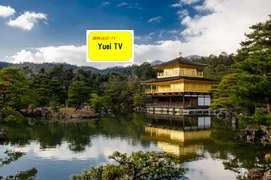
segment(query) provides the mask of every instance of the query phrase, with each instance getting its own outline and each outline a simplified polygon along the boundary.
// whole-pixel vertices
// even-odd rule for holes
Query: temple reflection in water
[[[210,140],[211,130],[211,117],[205,116],[178,116],[160,115],[152,114],[147,116],[148,125],[145,128],[146,135],[142,138],[158,142],[157,143],[157,146],[166,152],[171,153],[177,156],[181,159],[186,160],[197,157],[200,151],[198,151],[205,147],[202,145],[212,141]]]

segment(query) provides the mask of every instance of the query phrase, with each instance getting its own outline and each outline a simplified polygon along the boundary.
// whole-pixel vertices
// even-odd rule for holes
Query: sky
[[[229,54],[235,53],[240,46],[240,42],[246,39],[245,34],[250,32],[249,27],[257,23],[266,21],[271,13],[271,0],[56,0],[23,0],[0,0],[0,61],[16,63],[23,62],[33,62],[37,63],[48,62],[63,62],[78,65],[90,66],[102,69],[115,66],[125,66],[132,65],[132,63],[118,62],[113,63],[103,62],[86,62],[86,30],[134,30],[134,63],[139,64],[156,60],[167,61],[171,60],[178,56],[179,52],[182,52],[183,56],[193,55],[208,56],[212,54],[217,55],[224,51]]]

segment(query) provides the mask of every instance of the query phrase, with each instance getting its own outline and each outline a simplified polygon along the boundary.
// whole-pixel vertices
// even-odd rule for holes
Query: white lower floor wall
[[[153,114],[157,114],[180,115],[211,115],[212,113],[211,109],[190,109],[174,108],[168,108],[152,107],[146,107],[145,111],[148,113]]]

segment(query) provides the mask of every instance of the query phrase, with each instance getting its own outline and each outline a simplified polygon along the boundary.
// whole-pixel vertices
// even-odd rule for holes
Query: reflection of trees
[[[75,120],[73,123],[61,122],[58,121],[54,122],[49,122],[48,124],[44,124],[38,121],[31,126],[26,122],[20,124],[9,122],[0,122],[0,128],[4,127],[8,127],[9,130],[6,132],[7,138],[8,137],[6,141],[2,142],[4,144],[16,145],[23,146],[29,144],[33,141],[39,141],[41,149],[52,148],[61,145],[63,141],[68,142],[69,150],[76,152],[80,152],[84,151],[86,147],[91,145],[91,136],[101,134],[108,137],[116,137],[127,138],[131,139],[131,143],[134,144],[142,143],[144,147],[144,145],[148,146],[149,142],[145,142],[140,140],[141,135],[144,133],[144,128],[146,124],[144,121],[145,119],[144,114],[122,113],[124,114],[116,114],[115,119],[109,116],[106,118],[98,121],[90,120],[86,122],[82,122],[78,123]]]
[[[16,161],[21,157],[26,154],[22,152],[14,152],[7,150],[3,153],[6,155],[6,158],[2,159],[0,159],[0,167],[1,167],[5,165],[7,165],[14,161]]]
[[[5,166],[3,165],[8,165],[13,162],[18,160],[20,158],[26,154],[22,152],[15,152],[8,150],[7,150],[3,153],[7,156],[5,158],[1,159],[0,160],[0,167]],[[36,179],[36,175],[38,171],[34,168],[32,168],[32,169],[24,171],[22,171],[16,174],[15,176],[11,175],[10,175],[4,179],[10,180],[17,179]]]
[[[2,143],[6,144],[17,145],[23,146],[28,144],[32,141],[35,140],[39,142],[42,149],[49,148],[53,148],[57,146],[57,145],[61,145],[62,141],[65,140],[70,144],[70,150],[78,152],[83,151],[85,147],[91,144],[90,136],[94,133],[88,126],[87,123],[77,123],[76,126],[72,123],[66,123],[52,122],[47,125],[37,122],[33,126],[29,126],[27,123],[17,124],[9,122],[9,123],[2,122],[4,127],[5,125],[10,129],[6,132],[8,139]],[[1,124],[0,127],[1,129]]]
[[[250,169],[254,167],[262,167],[266,169],[270,168],[270,165],[267,164],[264,159],[265,154],[270,153],[270,146],[264,146],[260,144],[247,144],[240,142],[239,137],[239,130],[234,131],[230,125],[227,121],[223,121],[212,121],[212,130],[211,137],[215,144],[204,145],[204,149],[210,153],[212,159],[223,159],[224,168],[239,173],[241,168]]]
[[[213,119],[212,124],[212,130],[211,137],[215,142],[220,143],[236,143],[239,138],[239,130],[233,130],[231,121],[227,119],[221,120],[217,120]],[[233,141],[234,140],[236,141]]]
[[[141,139],[142,134],[146,133],[145,132],[144,130],[146,125],[145,119],[145,115],[143,114],[133,113],[120,113],[115,115],[117,116],[113,118],[109,116],[101,121],[97,127],[100,131],[99,133],[109,137],[114,137],[129,138],[130,141],[129,141],[132,145],[136,145],[140,143],[142,146],[147,147],[150,145],[149,141],[145,141]]]
[[[238,173],[240,172],[241,168],[247,169],[251,169],[255,167],[262,167],[266,169],[270,169],[270,165],[269,165],[265,162],[264,157],[266,153],[270,152],[270,147],[265,147],[261,145],[246,144],[244,145],[238,143],[236,144],[229,144],[223,143],[225,144],[220,144],[210,145],[204,146],[204,149],[210,153],[212,159],[219,159],[223,160],[224,168],[227,169],[231,170]]]
[[[86,146],[90,146],[91,145],[91,141],[90,136],[93,135],[93,129],[89,127],[87,123],[73,123],[73,126],[68,126],[65,132],[65,136],[68,143],[69,141],[69,148],[71,151],[78,152],[82,152],[84,151]]]
[[[36,176],[38,172],[37,169],[33,168],[32,169],[24,171],[22,171],[16,174],[15,176],[11,175],[6,178],[7,180],[11,179],[9,180],[19,179],[17,180],[22,180],[26,179],[28,180],[32,180],[36,179]]]

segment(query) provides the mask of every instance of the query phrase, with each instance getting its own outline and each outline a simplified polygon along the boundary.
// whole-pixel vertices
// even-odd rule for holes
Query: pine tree
[[[250,97],[252,103],[256,98],[258,102],[263,101],[267,101],[267,106],[268,114],[271,114],[271,14],[270,19],[263,23],[259,23],[250,27],[252,29],[252,33],[246,34],[247,39],[241,43],[241,49],[239,49],[236,57],[234,58],[237,63],[236,65],[238,69],[242,71],[242,73],[239,79],[239,84],[243,83],[243,89],[242,87],[243,92],[242,97],[246,98]]]
[[[91,92],[90,88],[86,86],[86,84],[82,81],[74,81],[70,86],[68,93],[68,103],[75,106],[75,111],[77,111],[80,106],[81,105],[88,100],[89,100],[89,95],[90,97]]]

